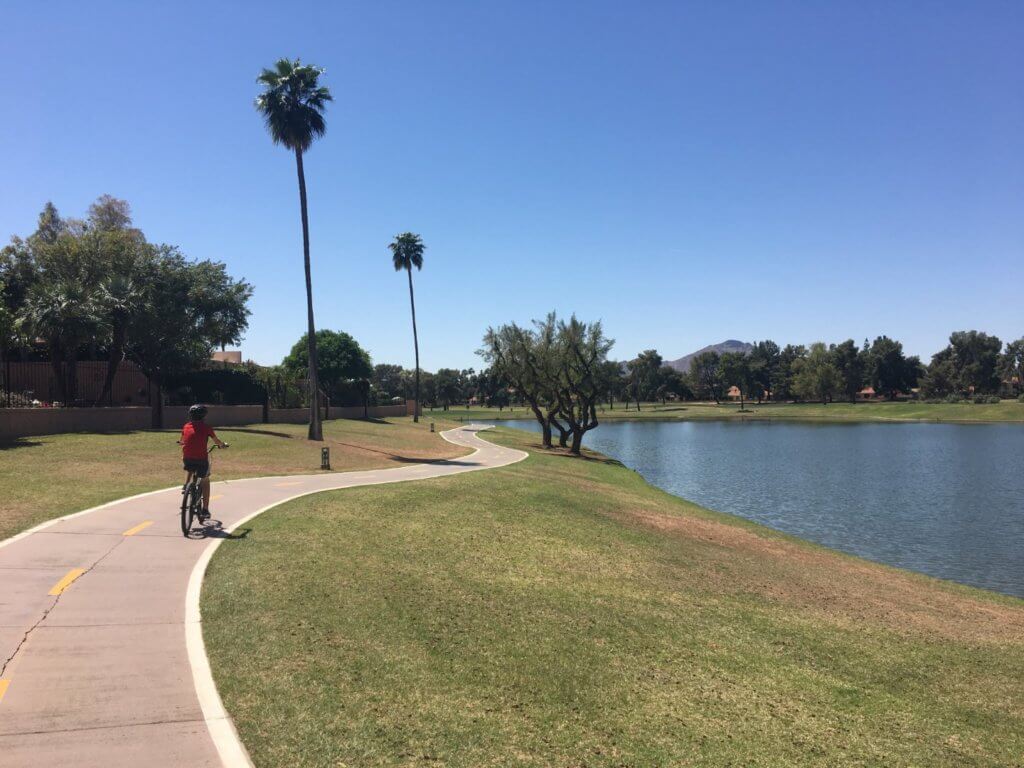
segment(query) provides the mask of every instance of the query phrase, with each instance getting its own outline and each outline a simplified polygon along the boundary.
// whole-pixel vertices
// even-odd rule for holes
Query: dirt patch
[[[731,557],[728,572],[706,574],[724,590],[759,595],[765,599],[815,613],[837,625],[849,626],[867,622],[898,633],[915,633],[976,643],[1024,643],[1024,607],[985,600],[923,577],[822,550],[762,535],[738,526],[690,516],[667,515],[642,509],[617,516],[665,532],[721,547],[743,557]]]

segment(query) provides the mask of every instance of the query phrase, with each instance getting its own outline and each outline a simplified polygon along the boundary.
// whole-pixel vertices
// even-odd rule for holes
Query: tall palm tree
[[[419,235],[410,232],[406,232],[396,236],[393,242],[388,246],[392,253],[394,267],[396,271],[406,270],[408,277],[414,339],[415,361],[415,376],[414,395],[415,399],[414,422],[419,422],[420,406],[420,372],[414,294],[411,272],[414,265],[418,271],[422,268],[425,247]]]
[[[256,100],[256,109],[263,117],[273,142],[293,151],[296,159],[302,223],[307,310],[308,370],[310,389],[310,420],[308,436],[310,440],[322,440],[317,369],[317,353],[312,294],[307,200],[303,162],[303,155],[310,147],[315,139],[323,136],[326,130],[324,115],[327,103],[333,100],[328,88],[319,84],[319,78],[324,69],[283,58],[278,60],[273,69],[264,69],[256,80],[265,88]]]

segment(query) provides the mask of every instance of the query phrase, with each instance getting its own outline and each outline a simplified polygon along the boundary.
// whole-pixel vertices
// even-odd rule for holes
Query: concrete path
[[[179,530],[180,489],[171,489],[133,497],[48,523],[0,544],[0,767],[74,766],[78,768],[128,766],[244,766],[250,763],[223,708],[209,672],[199,621],[199,595],[203,573],[215,548],[238,525],[276,504],[317,491],[437,477],[507,465],[525,458],[525,453],[488,443],[477,436],[473,425],[442,433],[449,442],[477,449],[467,457],[390,469],[214,482],[211,508],[219,521],[185,539]]]

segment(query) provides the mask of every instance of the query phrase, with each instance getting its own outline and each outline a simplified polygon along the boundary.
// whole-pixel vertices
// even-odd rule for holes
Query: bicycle
[[[199,516],[202,509],[202,478],[194,471],[189,471],[182,494],[181,515],[181,528],[183,535],[187,537],[191,529],[194,518]],[[208,465],[206,478],[212,473],[212,453],[218,446],[214,445],[209,448],[207,461]]]

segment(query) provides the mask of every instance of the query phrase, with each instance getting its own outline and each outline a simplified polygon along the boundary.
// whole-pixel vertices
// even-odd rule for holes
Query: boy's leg
[[[209,509],[210,493],[210,481],[209,476],[205,476],[202,480],[201,487],[202,492],[203,510],[206,511]]]

